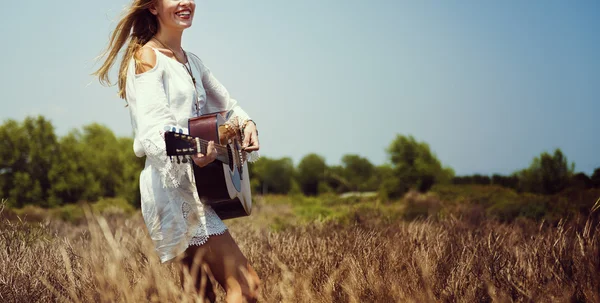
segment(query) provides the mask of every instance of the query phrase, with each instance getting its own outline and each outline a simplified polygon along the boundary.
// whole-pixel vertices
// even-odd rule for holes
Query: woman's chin
[[[188,28],[192,26],[192,22],[193,20],[192,16],[190,16],[186,18],[184,18],[176,16],[174,20],[178,27],[183,28]]]
[[[169,22],[170,24],[166,26],[173,28],[182,29],[186,29],[192,26],[192,20],[185,20],[175,19],[177,20],[173,20],[173,22]]]
[[[191,27],[192,26],[192,22],[185,22],[187,23],[182,23],[178,24],[179,27],[183,29],[186,29]]]

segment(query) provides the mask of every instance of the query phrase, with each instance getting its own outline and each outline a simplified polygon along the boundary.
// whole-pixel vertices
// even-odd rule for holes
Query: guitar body
[[[204,167],[200,167],[192,163],[195,182],[198,194],[203,203],[211,206],[222,220],[251,215],[252,202],[247,162],[242,155],[241,144],[238,137],[232,137],[227,135],[222,131],[227,117],[222,116],[231,113],[225,112],[206,114],[188,120],[189,135],[195,137],[220,144],[227,147],[228,164],[217,159]]]

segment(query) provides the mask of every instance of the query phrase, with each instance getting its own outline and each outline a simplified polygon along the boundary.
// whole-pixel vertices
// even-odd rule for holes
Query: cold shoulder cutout
[[[134,59],[136,63],[135,66],[136,69],[134,74],[139,75],[143,74],[146,72],[151,71],[155,69],[157,64],[157,53],[156,55],[157,50],[153,48],[148,46],[144,46],[137,51],[134,55]]]

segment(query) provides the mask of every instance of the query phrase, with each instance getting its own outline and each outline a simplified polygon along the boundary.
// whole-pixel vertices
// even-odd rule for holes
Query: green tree
[[[398,182],[396,189],[388,193],[393,197],[402,195],[412,188],[416,189],[422,192],[429,190],[434,183],[449,183],[454,175],[454,171],[450,168],[442,166],[440,162],[430,149],[429,144],[422,142],[417,142],[413,136],[409,136],[397,135],[387,149],[393,170]]]
[[[286,157],[279,159],[273,159],[266,157],[261,157],[258,161],[252,164],[252,174],[251,178],[255,181],[255,187],[253,191],[265,194],[269,193],[286,194],[290,191],[295,171],[292,159],[288,157]]]
[[[140,207],[141,198],[139,188],[139,178],[141,170],[145,167],[145,157],[137,157],[133,151],[133,138],[129,137],[122,137],[117,139],[119,148],[119,160],[123,166],[122,182],[116,187],[116,195],[125,199],[131,204],[136,207]]]
[[[325,175],[325,181],[330,188],[337,193],[341,193],[346,192],[352,190],[352,184],[347,180],[346,175],[345,169],[340,165],[333,165],[335,166],[330,166],[326,168]]]
[[[588,189],[593,187],[593,185],[591,179],[585,173],[581,172],[580,172],[573,175],[570,182],[569,187],[571,187],[579,189]]]
[[[13,188],[15,174],[25,169],[26,159],[25,161],[23,151],[27,146],[25,138],[22,133],[20,124],[16,121],[11,119],[4,122],[0,128],[0,185],[1,187],[0,198],[9,198],[9,193]],[[16,202],[10,199],[8,203],[15,204]]]
[[[494,174],[491,179],[492,184],[502,186],[508,188],[515,189],[515,191],[518,187],[519,182],[519,178],[518,175],[514,174],[509,176],[505,176],[498,174]]]
[[[85,198],[89,190],[95,190],[95,179],[93,175],[86,166],[86,156],[83,149],[80,140],[81,135],[79,131],[74,130],[60,139],[59,159],[49,172],[49,177],[52,183],[50,199],[52,204],[59,205],[67,203],[73,203]]]
[[[399,196],[398,190],[399,186],[399,182],[394,170],[391,165],[387,164],[376,166],[375,171],[376,181],[378,185],[378,192],[380,199],[387,202],[390,198],[394,198]]]
[[[539,157],[534,158],[529,168],[519,171],[519,186],[522,191],[543,194],[552,194],[560,192],[569,185],[574,169],[574,163],[569,164],[567,159],[560,149],[556,149],[553,155],[546,152],[541,153]]]
[[[86,169],[93,177],[94,181],[91,188],[86,194],[84,198],[89,200],[94,201],[102,197],[115,197],[124,182],[124,175],[125,165],[121,150],[121,145],[112,131],[108,128],[102,125],[96,123],[92,123],[83,127],[83,131],[80,138],[81,148],[84,155],[82,161],[85,165]]]
[[[376,188],[374,175],[375,171],[375,166],[367,159],[358,155],[351,154],[342,156],[343,170],[343,175],[351,187],[350,189],[354,191],[363,191],[372,190]]]
[[[325,161],[323,157],[314,153],[312,153],[307,155],[299,162],[297,170],[297,181],[302,191],[306,195],[317,195],[319,192],[319,185],[325,181],[325,172],[327,168]]]
[[[83,127],[82,131],[74,130],[59,140],[55,135],[52,123],[41,116],[25,118],[22,123],[12,120],[8,120],[0,126],[0,197],[7,197],[11,206],[20,207],[26,204],[34,204],[42,206],[51,206],[83,200],[94,201],[102,197],[122,196],[133,203],[139,201],[138,175],[144,164],[144,159],[136,157],[132,150],[132,138],[116,138],[111,130],[102,125],[92,124]]]
[[[93,123],[83,127],[82,130],[74,130],[60,140],[60,160],[49,173],[53,183],[51,199],[55,204],[72,203],[82,200],[89,201],[95,201],[102,197],[112,197],[119,196],[125,198],[133,205],[138,205],[139,199],[139,174],[144,165],[145,158],[139,158],[133,153],[132,146],[133,142],[131,138],[117,138],[111,130],[104,126]]]
[[[11,204],[18,207],[28,204],[38,204],[44,206],[48,206],[47,202],[51,186],[51,182],[48,176],[48,172],[57,160],[58,152],[58,144],[53,125],[42,116],[25,118],[21,124],[13,120],[6,121],[0,128],[0,151],[2,159],[0,166],[0,171],[2,190],[2,196],[8,197]]]

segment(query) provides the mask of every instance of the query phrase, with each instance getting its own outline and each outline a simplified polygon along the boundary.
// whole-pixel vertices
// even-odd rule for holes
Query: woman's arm
[[[161,176],[163,187],[177,188],[181,183],[181,179],[186,173],[188,165],[173,163],[166,154],[166,148],[164,138],[164,125],[176,125],[176,120],[169,107],[163,81],[164,70],[157,60],[157,55],[154,49],[148,48],[143,48],[135,55],[139,62],[136,66],[136,72],[134,82],[136,98],[135,99],[135,118],[137,126],[137,138],[143,147],[146,156],[151,165],[159,171]]]
[[[244,137],[243,143],[243,148],[250,153],[249,161],[253,162],[258,159],[259,142],[258,137],[258,132],[255,124],[247,113],[241,108],[236,100],[230,96],[228,91],[214,75],[208,67],[204,65],[202,61],[198,57],[194,56],[200,65],[202,76],[202,82],[207,95],[207,101],[203,110],[203,112],[233,111],[233,115],[232,119],[236,119],[238,125],[242,127]]]

